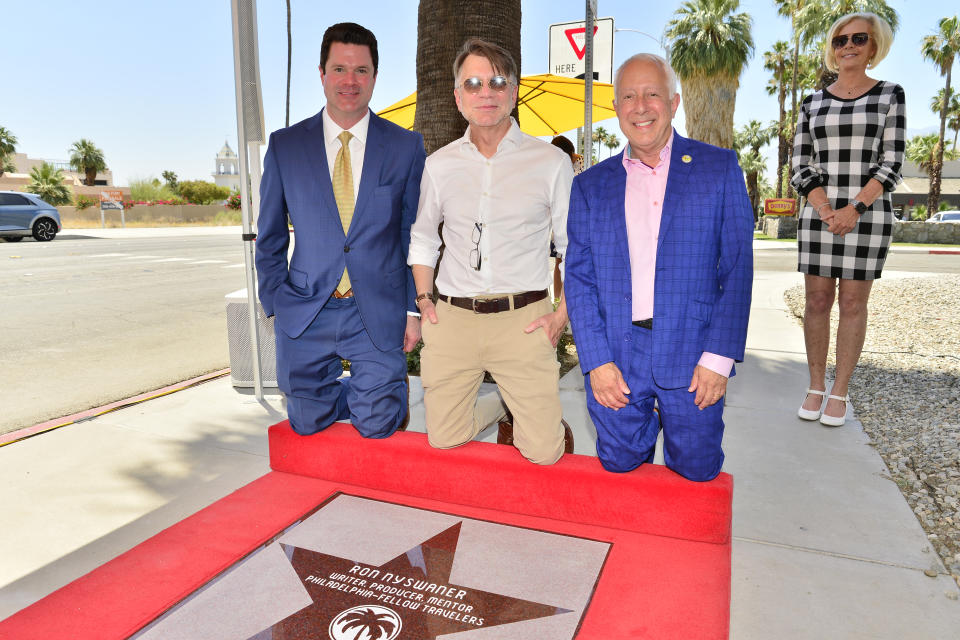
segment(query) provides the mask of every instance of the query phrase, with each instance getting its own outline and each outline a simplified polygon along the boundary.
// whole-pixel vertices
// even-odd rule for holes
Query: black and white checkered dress
[[[842,99],[822,90],[807,97],[802,104],[794,143],[791,183],[803,197],[817,187],[823,187],[833,209],[840,209],[853,200],[871,177],[882,183],[885,191],[862,215],[852,231],[841,237],[830,232],[807,201],[801,211],[798,231],[799,271],[823,277],[868,280],[879,278],[890,244],[894,219],[890,194],[902,180],[900,174],[905,148],[906,123],[904,90],[897,84],[880,81],[864,94],[854,99]]]

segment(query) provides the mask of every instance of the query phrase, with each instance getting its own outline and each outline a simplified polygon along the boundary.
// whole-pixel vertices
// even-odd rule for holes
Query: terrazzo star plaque
[[[576,635],[611,547],[610,543],[412,507],[339,493],[265,546],[204,587],[134,637],[138,640],[192,640],[200,637],[227,640],[464,640],[572,640]]]

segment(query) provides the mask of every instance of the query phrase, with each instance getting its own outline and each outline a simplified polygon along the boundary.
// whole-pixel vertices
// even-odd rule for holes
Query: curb
[[[88,420],[113,411],[135,405],[149,400],[167,395],[228,375],[231,369],[227,368],[199,376],[154,390],[66,416],[50,420],[31,426],[0,435],[0,447],[4,446],[69,425]]]

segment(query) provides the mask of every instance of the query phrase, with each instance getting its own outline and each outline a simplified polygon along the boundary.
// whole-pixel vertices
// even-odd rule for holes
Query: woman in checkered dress
[[[900,183],[906,131],[904,95],[901,86],[867,77],[866,70],[878,64],[888,52],[893,36],[888,24],[873,13],[858,13],[841,17],[829,30],[824,55],[826,66],[839,74],[835,83],[803,100],[794,145],[792,183],[805,200],[798,224],[799,270],[805,274],[805,304],[804,326],[810,385],[798,417],[836,427],[844,423],[848,399],[847,386],[861,352],[866,330],[868,297],[873,280],[879,278],[891,239],[893,220],[890,192]],[[839,326],[837,331],[835,380],[829,395],[826,390],[825,372],[829,341],[830,313],[835,297],[839,299]]]

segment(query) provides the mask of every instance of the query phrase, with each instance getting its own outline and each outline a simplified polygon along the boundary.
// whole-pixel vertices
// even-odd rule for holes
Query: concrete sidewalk
[[[944,569],[913,514],[856,420],[837,430],[801,421],[794,416],[807,382],[802,330],[786,310],[781,293],[802,280],[798,273],[757,272],[746,359],[730,384],[726,411],[725,470],[735,477],[731,638],[747,640],[777,638],[947,639],[957,637],[960,621],[958,587]],[[271,394],[262,404],[223,378],[46,433],[0,448],[0,494],[4,524],[0,529],[0,620],[268,471],[266,427],[285,418],[281,397]],[[575,431],[577,453],[593,455],[595,432],[586,412],[582,377],[576,368],[560,381],[565,416]],[[413,378],[411,430],[423,430],[422,390]],[[494,428],[480,437],[493,442]]]

